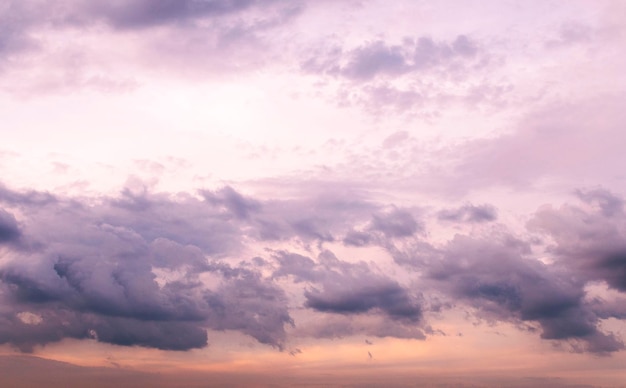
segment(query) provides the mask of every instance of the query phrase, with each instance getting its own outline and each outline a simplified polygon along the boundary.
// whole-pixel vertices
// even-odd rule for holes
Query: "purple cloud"
[[[0,244],[5,243],[17,242],[21,234],[16,220],[14,216],[10,213],[0,208]]]
[[[437,214],[438,219],[443,221],[462,222],[468,222],[472,223],[479,222],[489,222],[497,219],[497,213],[495,208],[490,205],[480,205],[476,206],[469,204],[456,209],[447,209],[439,211]]]

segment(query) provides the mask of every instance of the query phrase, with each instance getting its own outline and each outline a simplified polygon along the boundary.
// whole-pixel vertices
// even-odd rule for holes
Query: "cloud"
[[[348,51],[334,49],[323,56],[310,59],[302,63],[302,68],[306,71],[339,76],[358,81],[366,81],[379,76],[395,76],[418,71],[424,71],[432,68],[454,66],[456,61],[467,61],[479,54],[479,48],[473,40],[464,35],[459,35],[451,42],[435,42],[431,37],[423,36],[416,39],[406,38],[401,45],[390,45],[383,41],[370,42]]]
[[[518,125],[515,131],[492,138],[472,140],[454,150],[450,157],[459,161],[447,177],[450,190],[463,193],[472,188],[483,188],[496,185],[507,185],[519,188],[528,188],[541,177],[556,177],[578,181],[588,179],[592,182],[597,182],[607,179],[613,179],[621,174],[619,156],[620,143],[625,136],[620,123],[626,119],[624,112],[617,103],[623,96],[620,93],[593,98],[573,99],[566,103],[547,104],[529,114]],[[557,153],[554,150],[558,147],[561,151]]]
[[[34,190],[30,190],[25,192],[17,192],[9,189],[0,183],[0,201],[1,201],[10,205],[25,206],[38,206],[50,204],[57,201],[56,197],[52,193]]]
[[[242,12],[254,7],[261,6],[260,2],[255,0],[124,0],[103,1],[63,0],[54,5],[38,0],[27,0],[23,1],[11,1],[0,9],[0,16],[12,22],[4,25],[16,29],[25,30],[40,25],[51,24],[56,27],[86,26],[102,20],[115,29],[140,29],[162,25],[180,25],[195,20],[205,18],[217,18]],[[275,1],[263,2],[262,6],[267,7]]]
[[[349,59],[347,64],[337,70],[339,74],[348,78],[364,80],[369,79],[379,74],[393,75],[402,73],[409,69],[400,47],[390,47],[379,41],[360,47],[354,50],[348,55]]]
[[[423,230],[423,226],[408,210],[394,207],[390,209],[382,209],[373,213],[371,219],[362,231],[356,230],[351,230],[346,233],[343,242],[346,246],[363,246],[375,243],[381,243],[381,240],[392,238],[405,238],[410,237]]]
[[[39,0],[8,1],[0,7],[0,84],[5,92],[22,96],[30,96],[88,89],[104,92],[129,92],[144,84],[156,69],[161,76],[205,78],[218,72],[232,72],[263,66],[274,50],[268,37],[277,28],[289,22],[302,11],[302,3],[278,1],[234,0],[117,0],[111,1],[61,0],[53,4]],[[36,67],[35,63],[47,63],[45,69]]]
[[[490,319],[514,322],[537,322],[541,329],[541,337],[545,339],[579,341],[583,350],[601,353],[608,353],[623,349],[625,345],[611,333],[602,333],[599,328],[599,318],[584,300],[584,283],[577,280],[559,267],[547,265],[526,256],[529,252],[528,245],[508,235],[492,236],[488,239],[474,238],[466,236],[456,236],[441,251],[441,256],[425,264],[426,277],[435,281],[437,289],[446,293],[456,300],[464,300],[478,310],[478,315]]]
[[[575,270],[580,277],[587,280],[599,280],[607,282],[609,286],[622,292],[626,291],[626,232],[626,217],[622,211],[623,199],[605,190],[598,189],[589,191],[578,191],[577,195],[587,206],[566,204],[558,208],[547,206],[541,208],[529,222],[529,229],[551,238],[554,243],[549,246],[549,250],[557,260]]]
[[[210,292],[204,297],[210,308],[209,316],[207,322],[210,327],[217,330],[238,330],[253,337],[261,343],[271,345],[282,350],[286,339],[285,325],[295,325],[287,308],[287,299],[284,291],[270,281],[263,278],[257,273],[249,271],[241,271],[241,275],[231,279],[214,292]]]
[[[14,216],[10,213],[0,208],[0,244],[5,243],[17,242],[21,234],[16,220]]]
[[[603,189],[596,189],[583,191],[583,190],[575,190],[575,194],[583,201],[589,204],[593,204],[599,206],[604,216],[609,217],[615,215],[621,215],[623,211],[624,203],[623,199],[608,191]]]
[[[7,307],[1,314],[4,321],[0,342],[12,344],[24,350],[66,338],[95,338],[99,341],[128,346],[136,345],[178,351],[207,345],[206,329],[237,330],[253,337],[262,343],[281,348],[286,340],[284,326],[294,323],[287,310],[284,292],[254,270],[220,262],[218,257],[226,253],[236,256],[242,237],[237,225],[238,218],[223,214],[222,203],[213,204],[188,196],[173,199],[163,195],[124,190],[118,198],[100,198],[96,204],[87,204],[78,200],[55,197],[54,201],[39,201],[32,198],[48,198],[40,193],[20,193],[5,189],[1,198],[27,215],[22,230],[17,229],[13,218],[1,212],[5,237],[15,238],[18,231],[28,249],[14,250],[0,268],[0,284],[3,302]],[[42,317],[38,325],[28,324],[19,318],[24,311]],[[201,278],[208,273],[220,280],[219,285],[202,283]],[[231,190],[229,195],[239,198],[240,194]]]
[[[356,105],[375,115],[394,114],[408,114],[425,118],[435,117],[442,101],[449,109],[451,104],[467,104],[471,105],[498,104],[510,87],[504,83],[489,83],[484,76],[485,69],[492,67],[491,55],[478,41],[462,33],[452,39],[437,40],[429,36],[405,37],[398,45],[382,40],[369,41],[352,48],[342,47],[341,43],[311,51],[315,52],[300,63],[303,72],[324,77],[326,81],[336,86],[336,98],[341,106]]]
[[[214,205],[220,205],[225,207],[229,211],[239,218],[249,218],[251,212],[255,212],[259,210],[260,206],[259,202],[252,199],[246,198],[229,186],[227,186],[216,192],[204,191],[201,193],[207,201]]]
[[[352,228],[354,224],[365,223],[374,213],[378,211],[380,206],[365,199],[361,198],[361,194],[347,190],[340,185],[335,184],[330,186],[320,194],[315,192],[305,192],[293,198],[281,200],[268,200],[263,202],[258,212],[254,213],[249,222],[254,226],[252,233],[257,233],[257,237],[263,240],[285,240],[296,237],[307,243],[314,242],[322,243],[336,241],[339,235],[343,235]]]
[[[386,237],[405,237],[413,235],[421,228],[420,226],[408,211],[399,209],[395,209],[387,213],[375,214],[371,224],[371,230],[382,232]]]
[[[291,335],[332,338],[358,334],[424,339],[426,334],[439,332],[427,325],[430,315],[451,308],[470,309],[478,319],[508,322],[525,330],[537,330],[543,339],[570,344],[574,350],[607,354],[624,348],[617,336],[600,328],[600,320],[611,316],[622,320],[624,313],[614,302],[587,298],[587,283],[600,280],[620,292],[625,292],[624,276],[626,220],[619,196],[602,189],[575,191],[580,204],[540,208],[528,224],[534,244],[548,243],[546,253],[555,260],[550,265],[538,260],[532,244],[510,234],[503,225],[493,223],[488,235],[457,235],[445,243],[431,243],[424,222],[407,209],[361,199],[346,201],[344,194],[308,195],[282,200],[263,200],[243,195],[231,187],[200,191],[200,195],[153,193],[145,187],[126,187],[117,196],[78,199],[32,191],[18,192],[4,187],[0,193],[3,204],[21,217],[19,223],[9,211],[0,211],[0,229],[3,240],[9,252],[0,266],[0,284],[2,303],[0,340],[26,351],[65,338],[88,339],[125,346],[143,346],[177,351],[207,346],[207,329],[237,331],[278,349],[285,349]],[[342,235],[344,246],[379,246],[388,251],[395,263],[370,263],[360,260],[343,261],[328,249]],[[434,216],[447,222],[487,222],[496,214],[489,205],[465,205],[438,213]],[[265,248],[269,257],[245,257],[246,241]],[[271,225],[281,245],[304,250],[269,249],[277,240],[267,240],[267,225]],[[303,322],[292,318],[293,308],[310,317]],[[404,283],[393,271],[410,268]]]
[[[91,17],[96,18],[101,17],[114,27],[123,29],[142,28],[169,23],[180,23],[186,20],[195,19],[209,16],[217,16],[242,11],[256,4],[255,0],[184,0],[180,1],[174,0],[132,0],[130,1],[109,1],[87,2],[85,8],[89,12]]]
[[[412,301],[405,289],[392,282],[382,282],[378,284],[365,284],[357,286],[353,283],[343,286],[333,287],[327,284],[323,291],[305,291],[306,302],[305,306],[319,311],[346,314],[364,313],[374,309],[380,309],[391,318],[401,320],[418,321],[421,317],[421,308]]]
[[[349,231],[346,235],[342,241],[345,245],[352,246],[366,246],[372,241],[372,237],[370,233],[358,231]]]
[[[476,206],[469,204],[456,209],[447,209],[439,211],[437,214],[438,220],[453,222],[465,222],[476,223],[493,221],[497,219],[497,213],[495,208],[490,205],[480,205]]]
[[[296,282],[305,281],[315,285],[304,292],[305,306],[317,311],[349,315],[366,313],[372,311],[382,312],[392,320],[408,323],[419,323],[422,317],[422,310],[418,299],[405,288],[392,279],[380,274],[374,274],[366,263],[362,262],[354,264],[339,260],[331,251],[323,251],[318,258],[319,264],[309,258],[299,255],[282,251],[275,254],[279,267],[273,274],[277,277],[291,275],[295,277]]]
[[[546,264],[533,257],[530,244],[511,235],[501,225],[489,231],[489,236],[457,235],[446,243],[439,246],[433,246],[424,241],[397,249],[393,244],[387,246],[397,263],[412,269],[421,275],[420,285],[425,289],[437,292],[449,309],[452,305],[469,307],[480,320],[509,322],[524,330],[539,331],[543,339],[569,343],[574,351],[584,351],[606,354],[624,349],[624,345],[617,335],[601,330],[600,320],[611,309],[600,301],[595,301],[603,307],[590,303],[586,296],[585,279],[578,276],[573,268],[559,263]],[[434,305],[435,311],[439,311],[440,307]]]
[[[315,262],[308,257],[294,253],[286,252],[280,252],[273,257],[278,261],[279,267],[273,274],[274,277],[279,277],[293,275],[295,282],[312,281],[319,281],[324,275],[318,268]]]

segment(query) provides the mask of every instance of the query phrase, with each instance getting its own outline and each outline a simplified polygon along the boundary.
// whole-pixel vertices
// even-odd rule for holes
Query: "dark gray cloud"
[[[601,332],[599,328],[599,318],[585,300],[584,283],[557,267],[547,265],[528,257],[529,247],[525,243],[507,235],[493,236],[488,239],[477,239],[464,236],[457,236],[442,249],[439,256],[430,258],[419,264],[425,272],[426,278],[435,281],[437,289],[448,294],[456,300],[462,300],[478,310],[478,315],[484,318],[515,322],[535,322],[539,324],[542,338],[553,340],[568,340],[575,341],[581,350],[600,353],[608,353],[623,349],[624,345],[614,334]]]
[[[326,220],[318,219],[302,219],[291,223],[291,226],[296,233],[297,234],[306,238],[320,241],[324,242],[330,242],[334,241],[334,237],[324,224],[326,224]]]
[[[583,201],[590,204],[597,205],[601,210],[604,215],[609,217],[614,215],[618,215],[623,212],[624,204],[624,200],[609,191],[602,189],[595,189],[591,190],[576,190],[575,194]]]
[[[609,286],[622,292],[626,291],[626,216],[623,212],[623,199],[604,190],[599,189],[590,191],[578,191],[576,195],[592,208],[574,205],[565,205],[560,208],[546,207],[540,209],[529,223],[531,230],[545,234],[553,240],[554,244],[549,246],[549,250],[560,262],[576,271],[581,278],[588,280],[598,280],[605,281]]]
[[[121,318],[96,318],[89,327],[94,331],[89,331],[98,341],[124,346],[141,346],[167,350],[185,350],[207,346],[207,333],[203,327],[193,323],[173,321],[149,321],[137,319]]]
[[[314,286],[304,292],[305,306],[318,311],[346,315],[359,314],[375,311],[383,313],[392,320],[406,323],[419,324],[422,318],[422,310],[418,297],[411,295],[410,291],[392,279],[380,274],[375,274],[365,262],[353,263],[341,261],[331,251],[323,251],[318,258],[317,262],[308,257],[288,252],[281,251],[274,255],[279,264],[279,268],[273,274],[277,277],[292,275],[296,282],[305,281]]]
[[[254,7],[267,7],[280,2],[272,0],[261,2],[257,0],[114,0],[110,1],[98,0],[62,0],[52,4],[46,1],[36,0],[11,1],[0,9],[0,18],[4,21],[5,39],[13,39],[18,36],[15,32],[22,32],[39,25],[45,25],[57,27],[79,26],[83,27],[101,21],[115,28],[124,29],[138,29],[167,24],[174,25],[182,25],[187,22],[203,18],[216,18],[242,12]]]
[[[16,220],[14,216],[10,213],[0,208],[0,244],[4,243],[17,242],[21,234]]]
[[[385,240],[393,238],[407,238],[415,235],[416,233],[423,232],[423,226],[421,221],[415,219],[412,213],[406,209],[396,208],[392,208],[394,209],[377,211],[373,213],[370,220],[362,230],[348,230],[345,235],[342,241],[345,245],[352,246],[364,246],[374,244],[385,245]]]
[[[207,191],[202,191],[202,194],[207,201],[214,205],[219,205],[224,206],[224,208],[239,218],[249,218],[250,213],[258,211],[260,208],[260,204],[258,201],[245,197],[237,192],[229,186],[227,186],[215,192]]]
[[[378,231],[389,237],[405,237],[413,235],[421,229],[421,227],[414,218],[408,211],[400,209],[395,209],[387,213],[382,213],[373,215],[373,219],[371,225],[371,230]]]
[[[418,322],[422,315],[421,307],[412,300],[407,291],[394,282],[382,282],[378,284],[362,284],[357,287],[353,284],[334,287],[328,286],[322,291],[313,290],[305,292],[306,306],[319,311],[346,314],[364,313],[374,309],[379,309],[394,319]]]
[[[24,192],[16,192],[6,187],[0,182],[0,201],[12,205],[29,205],[27,206],[44,205],[58,201],[52,193],[33,190],[29,190]]]
[[[209,16],[216,16],[243,11],[259,2],[252,0],[132,0],[130,1],[106,1],[88,2],[85,8],[94,18],[101,17],[108,23],[117,28],[141,28],[168,23],[180,23],[186,20]]]
[[[221,202],[213,204],[190,196],[175,197],[126,189],[116,198],[100,198],[95,205],[58,197],[53,201],[34,201],[33,198],[47,197],[40,193],[20,193],[5,189],[1,198],[11,206],[19,208],[26,216],[22,230],[17,228],[15,221],[7,212],[1,213],[4,236],[14,238],[18,233],[28,249],[16,249],[0,269],[0,294],[6,307],[0,315],[4,321],[0,342],[12,344],[24,350],[65,338],[95,338],[100,341],[127,346],[135,345],[173,350],[203,347],[207,344],[206,329],[237,330],[251,336],[260,342],[281,348],[286,340],[284,326],[293,324],[286,307],[284,292],[258,273],[246,267],[220,262],[219,257],[226,253],[236,255],[242,239],[238,218],[229,212],[225,213]],[[219,285],[208,286],[200,280],[204,273],[220,279]],[[231,189],[225,191],[230,197],[242,198]]]
[[[279,277],[293,275],[295,282],[312,281],[317,281],[323,277],[323,274],[313,260],[308,257],[294,253],[288,252],[279,252],[275,257],[280,267],[274,272],[273,277]]]
[[[370,233],[359,231],[349,231],[346,235],[342,241],[345,245],[358,246],[366,246],[372,241],[372,237]]]
[[[3,187],[0,191],[0,236],[10,252],[0,266],[1,327],[0,343],[8,343],[26,351],[64,338],[91,339],[114,344],[182,350],[207,346],[207,329],[237,331],[282,350],[289,341],[287,327],[299,324],[290,316],[290,309],[302,307],[317,318],[291,330],[296,335],[331,338],[357,334],[417,339],[440,331],[427,325],[428,316],[447,308],[470,308],[479,319],[507,321],[527,330],[537,330],[544,339],[570,344],[574,350],[608,354],[624,347],[617,337],[600,329],[600,320],[609,317],[624,319],[624,310],[614,301],[586,297],[585,285],[600,280],[620,292],[626,291],[626,221],[620,196],[601,189],[576,192],[581,206],[541,207],[528,226],[537,234],[532,241],[554,241],[546,250],[556,261],[548,265],[535,259],[530,245],[494,225],[488,238],[458,235],[448,242],[437,246],[429,244],[422,220],[407,209],[377,204],[339,192],[281,200],[261,200],[244,196],[231,187],[201,191],[201,195],[153,193],[143,187],[126,187],[117,196],[86,199],[67,198],[34,191],[17,192]],[[360,246],[371,245],[386,248],[397,264],[413,269],[408,275],[409,286],[372,264],[357,260],[343,261],[324,247],[342,235],[344,245]],[[268,257],[241,257],[244,240],[265,244],[271,230],[272,238],[319,255],[267,250]],[[491,207],[466,205],[436,216],[456,222],[484,222],[496,214]]]
[[[210,308],[209,316],[207,322],[210,327],[217,330],[238,330],[253,337],[261,343],[271,345],[282,350],[286,340],[285,325],[294,325],[294,320],[290,317],[287,307],[287,301],[284,291],[274,284],[263,278],[257,273],[245,270],[237,277],[231,278],[215,291],[206,294],[205,299]]]
[[[493,221],[497,219],[497,211],[493,206],[484,204],[476,206],[474,205],[468,204],[455,209],[447,209],[439,211],[437,214],[439,220],[455,222],[465,222],[476,223]]]

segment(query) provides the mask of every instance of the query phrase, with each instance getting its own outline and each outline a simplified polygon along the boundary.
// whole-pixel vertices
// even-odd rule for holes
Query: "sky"
[[[0,371],[0,381],[15,386],[146,386],[308,386],[623,387],[626,380],[626,127],[626,3],[622,1],[209,0],[0,0]]]

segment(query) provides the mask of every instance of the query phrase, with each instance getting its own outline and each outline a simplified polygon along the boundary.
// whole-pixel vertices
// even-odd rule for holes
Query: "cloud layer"
[[[26,350],[65,338],[93,339],[111,344],[181,350],[207,346],[207,329],[238,331],[281,350],[290,340],[287,329],[300,324],[292,318],[292,309],[306,309],[308,314],[341,317],[379,316],[388,328],[332,328],[317,324],[316,333],[294,330],[292,335],[339,336],[358,334],[422,338],[432,330],[429,312],[441,309],[426,302],[435,297],[446,299],[445,306],[470,309],[476,318],[512,323],[547,340],[565,341],[578,350],[605,354],[623,349],[624,345],[614,334],[600,330],[599,321],[608,317],[622,318],[623,310],[612,311],[610,301],[586,298],[585,284],[598,280],[619,291],[624,292],[624,236],[626,221],[621,198],[604,190],[578,191],[581,205],[566,205],[560,209],[541,207],[529,223],[529,230],[555,242],[545,248],[555,262],[546,264],[533,257],[532,243],[511,235],[502,224],[490,231],[491,237],[459,233],[443,244],[430,243],[423,233],[426,220],[460,224],[491,221],[495,210],[491,205],[464,205],[455,210],[446,209],[419,216],[415,212],[369,201],[343,210],[347,218],[332,212],[334,202],[305,196],[294,202],[248,198],[229,186],[216,191],[201,191],[201,197],[182,194],[177,196],[125,189],[118,196],[89,199],[66,198],[39,192],[18,192],[3,188],[2,230],[3,262],[0,273],[4,303],[1,341]],[[399,267],[410,270],[409,282],[393,279],[393,267],[381,267],[365,261],[338,257],[323,245],[340,241],[347,247],[369,245],[386,249]],[[317,256],[270,248],[269,255],[246,257],[243,242],[261,247],[271,242],[297,242]],[[294,208],[316,208],[316,212],[293,215]]]

